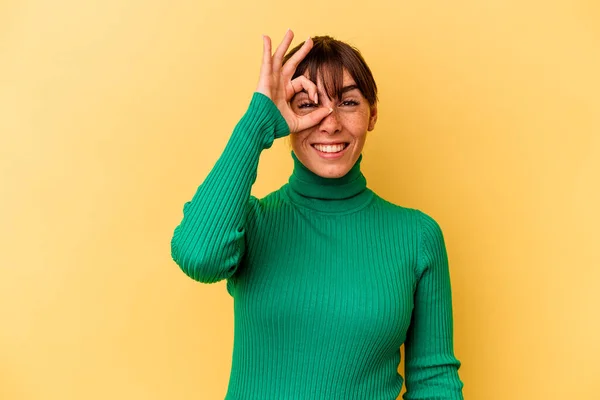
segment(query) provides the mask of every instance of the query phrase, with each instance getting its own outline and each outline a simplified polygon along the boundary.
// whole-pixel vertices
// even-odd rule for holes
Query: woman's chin
[[[300,161],[313,173],[323,178],[333,179],[343,177],[349,172],[353,165],[351,158],[353,155],[349,148],[344,149],[340,154],[326,154],[317,150],[311,146],[311,148],[302,151],[301,154],[296,153]]]
[[[345,176],[349,171],[351,166],[348,166],[347,163],[340,160],[340,162],[335,163],[331,163],[328,165],[319,165],[323,163],[316,163],[315,168],[310,170],[314,173],[323,178],[327,178],[331,179],[338,178]]]

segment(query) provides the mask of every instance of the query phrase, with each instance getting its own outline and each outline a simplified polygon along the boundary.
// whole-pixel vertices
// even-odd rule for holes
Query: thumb
[[[334,109],[330,108],[321,107],[306,115],[299,117],[298,122],[298,131],[302,131],[302,130],[310,128],[318,124],[331,113]]]

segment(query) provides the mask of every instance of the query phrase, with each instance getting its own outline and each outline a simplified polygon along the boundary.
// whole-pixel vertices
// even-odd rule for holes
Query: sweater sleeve
[[[231,277],[237,269],[245,250],[246,221],[252,214],[257,202],[251,195],[251,188],[256,179],[260,153],[265,149],[270,148],[275,139],[289,134],[289,127],[277,108],[269,98],[257,92],[253,96],[247,111],[235,127],[223,152],[191,200],[183,206],[183,217],[179,225],[175,228],[171,241],[171,256],[185,274],[195,280],[206,283],[212,283]]]
[[[454,400],[463,399],[462,389],[463,385],[458,373],[461,364],[454,355],[453,342],[453,323],[451,286],[447,255],[442,231],[436,221],[421,211],[421,244],[417,272],[417,282],[414,294],[414,309],[405,344],[405,370],[407,390],[403,398],[407,400]]]

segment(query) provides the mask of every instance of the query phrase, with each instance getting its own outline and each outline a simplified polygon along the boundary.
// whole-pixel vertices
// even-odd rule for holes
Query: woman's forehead
[[[349,92],[357,89],[361,94],[363,93],[353,77],[345,67],[341,65],[332,65],[322,64],[313,68],[308,68],[301,74],[305,77],[312,81],[317,87],[317,92],[320,97],[332,100],[337,99],[341,99],[346,92]],[[311,71],[316,76],[316,80],[311,75]],[[299,94],[306,91],[304,91],[297,93]]]
[[[337,78],[335,72],[332,68],[325,66],[317,69],[316,80],[311,77],[309,70],[305,71],[303,75],[309,79],[314,82],[319,86],[324,84],[323,77],[325,76],[327,80],[331,81]],[[356,82],[346,68],[342,68],[342,86],[352,85]]]

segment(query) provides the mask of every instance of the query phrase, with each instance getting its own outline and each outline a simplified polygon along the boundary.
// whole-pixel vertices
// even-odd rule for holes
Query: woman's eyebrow
[[[342,95],[347,92],[357,89],[359,89],[357,85],[355,84],[351,84],[353,85],[349,85],[342,88],[340,95]],[[298,95],[304,94],[308,96],[308,93],[304,88],[297,92],[296,92],[290,101],[291,101],[295,100]],[[319,95],[322,96],[324,95],[328,97],[325,93],[318,91]]]
[[[349,85],[342,88],[341,92],[342,94],[359,88],[358,87],[356,84],[351,84],[353,85]]]
[[[349,85],[342,88],[341,93],[342,94],[352,90],[359,89],[357,85],[355,84],[351,84],[353,85]],[[303,87],[303,89],[297,92],[296,95],[302,93],[308,94],[308,93]]]

